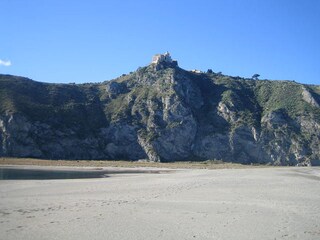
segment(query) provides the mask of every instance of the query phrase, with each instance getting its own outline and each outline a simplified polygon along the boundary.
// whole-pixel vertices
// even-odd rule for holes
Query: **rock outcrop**
[[[157,63],[143,68],[114,80],[96,84],[71,85],[67,84],[46,84],[15,76],[0,75],[0,156],[45,158],[50,159],[111,159],[160,161],[201,160],[215,159],[249,164],[254,163],[281,165],[311,164],[320,165],[320,128],[319,87],[304,85],[288,81],[256,81],[249,79],[235,78],[213,73],[195,73],[184,70],[171,63]]]

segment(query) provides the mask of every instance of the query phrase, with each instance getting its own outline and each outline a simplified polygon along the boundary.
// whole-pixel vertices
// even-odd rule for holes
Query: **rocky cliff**
[[[146,159],[153,161],[204,160],[215,159],[243,163],[261,163],[279,165],[320,164],[320,86],[304,85],[291,81],[279,81],[255,80],[227,76],[210,71],[209,73],[197,73],[186,71],[176,66],[157,66],[153,64],[113,80],[97,84],[49,84],[37,82],[25,78],[7,75],[0,75],[0,156],[47,158],[48,159],[124,159],[131,160]]]

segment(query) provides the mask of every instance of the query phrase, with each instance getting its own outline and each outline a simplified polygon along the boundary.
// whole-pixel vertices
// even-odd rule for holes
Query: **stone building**
[[[152,63],[157,64],[162,62],[171,63],[174,61],[172,59],[169,52],[164,53],[166,54],[158,54],[154,55],[152,59]]]
[[[169,52],[167,52],[163,54],[157,54],[153,56],[151,64],[153,65],[155,70],[158,70],[163,69],[169,67],[174,68],[178,66],[178,62],[176,60],[172,60],[172,59]]]

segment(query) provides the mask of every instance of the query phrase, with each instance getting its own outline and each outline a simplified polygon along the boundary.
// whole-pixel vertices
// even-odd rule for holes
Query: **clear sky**
[[[169,51],[174,59],[178,60],[180,67],[187,69],[197,69],[205,71],[209,68],[216,72],[220,71],[226,75],[249,77],[256,73],[260,74],[262,79],[293,80],[303,83],[320,84],[320,0],[199,0],[195,1],[185,0],[14,0],[0,0],[0,73],[24,76],[38,81],[70,83],[98,82],[115,78],[150,63],[153,54]]]

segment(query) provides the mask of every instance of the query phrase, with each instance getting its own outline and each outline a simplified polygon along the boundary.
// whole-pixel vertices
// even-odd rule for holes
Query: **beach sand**
[[[0,239],[12,240],[79,239],[197,239],[300,239],[320,239],[320,168],[298,168],[262,168],[209,170],[205,169],[184,169],[156,174],[116,174],[106,178],[59,180],[0,180]]]

